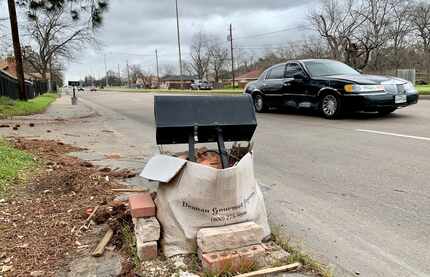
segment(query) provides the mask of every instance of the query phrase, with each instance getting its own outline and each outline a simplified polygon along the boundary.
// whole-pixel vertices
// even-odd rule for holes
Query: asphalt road
[[[335,268],[336,276],[430,276],[430,159],[430,101],[428,100],[385,117],[357,114],[333,122],[310,114],[277,112],[258,115],[258,128],[255,140],[255,165],[257,178],[262,182],[271,221],[279,225],[306,251]],[[136,132],[143,132],[146,145],[154,143],[153,97],[147,94],[108,92],[85,94],[83,99],[95,107],[102,115],[122,118],[118,121],[112,120],[112,125],[122,132],[124,138],[133,137]]]

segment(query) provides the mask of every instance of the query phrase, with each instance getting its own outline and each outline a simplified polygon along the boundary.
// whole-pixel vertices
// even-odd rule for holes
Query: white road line
[[[371,130],[361,129],[357,129],[355,130],[359,132],[374,133],[372,134],[386,135],[398,137],[415,139],[418,140],[430,141],[430,139],[429,137],[425,137],[408,135],[394,133]]]

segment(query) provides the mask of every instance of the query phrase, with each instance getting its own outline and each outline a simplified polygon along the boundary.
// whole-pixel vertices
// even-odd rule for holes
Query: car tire
[[[263,95],[259,94],[255,94],[253,97],[254,105],[256,112],[261,113],[266,112],[268,109],[268,107],[265,102],[264,99]]]
[[[339,117],[341,113],[341,101],[340,97],[336,94],[334,93],[326,93],[321,96],[320,105],[320,110],[323,116],[328,119],[335,119]]]
[[[378,110],[379,115],[384,116],[392,113],[396,110],[398,109],[396,108],[384,108],[386,109],[382,109]]]

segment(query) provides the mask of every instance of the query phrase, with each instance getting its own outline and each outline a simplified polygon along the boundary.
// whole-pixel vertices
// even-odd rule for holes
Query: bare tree
[[[130,65],[129,68],[130,75],[130,79],[132,83],[136,83],[137,79],[142,78],[143,80],[143,72],[140,65]]]
[[[216,40],[211,43],[208,50],[209,52],[211,69],[213,70],[215,83],[218,83],[220,79],[222,71],[223,71],[227,63],[229,55],[229,52],[227,48],[223,46],[222,45],[219,40]]]
[[[330,56],[335,59],[345,59],[345,51],[346,45],[350,43],[349,40],[357,29],[363,22],[363,20],[358,13],[353,0],[322,0],[321,6],[320,10],[311,12],[310,20],[315,30],[319,33],[321,37],[325,39],[330,50]]]
[[[10,41],[9,36],[6,30],[7,30],[6,24],[8,23],[8,19],[6,18],[0,18],[0,57],[3,51],[4,52],[7,47],[9,47]],[[1,4],[0,2],[0,6],[1,8]]]
[[[207,76],[210,60],[209,50],[208,37],[201,32],[199,32],[193,36],[192,40],[191,49],[191,65],[199,79],[202,79]]]
[[[29,21],[27,27],[31,39],[30,43],[31,47],[27,47],[24,56],[25,60],[40,74],[43,80],[48,80],[47,76],[50,70],[50,66],[52,62],[63,58],[68,59],[74,58],[79,52],[83,46],[93,41],[93,34],[90,26],[85,23],[81,24],[64,16],[65,9],[58,9],[51,12],[42,10],[35,12],[33,17]]]
[[[194,70],[192,64],[190,62],[186,61],[183,60],[182,62],[182,66],[183,74],[190,76],[192,76],[194,74]]]
[[[7,25],[9,21],[10,20],[6,17],[0,17],[0,57],[2,53],[10,44],[10,39],[8,34],[7,31]],[[0,8],[2,9],[6,9],[5,2],[1,1],[0,1]]]
[[[354,37],[358,43],[358,47],[362,49],[364,54],[364,58],[361,64],[356,67],[365,68],[369,63],[371,58],[374,69],[379,69],[379,57],[380,51],[389,38],[389,29],[391,16],[391,8],[392,10],[391,0],[363,0],[363,8],[356,11],[361,17],[363,23],[359,26],[358,30],[355,34]]]
[[[424,66],[426,69],[427,73],[430,73],[430,3],[422,1],[418,4],[414,10],[412,18],[412,23],[417,35],[421,42],[425,62]]]
[[[326,44],[325,46],[324,42],[321,38],[309,37],[303,41],[301,47],[299,45],[301,52],[296,56],[303,58],[324,58],[328,56]]]
[[[406,40],[407,36],[411,34],[412,28],[411,20],[412,18],[412,5],[411,1],[395,0],[391,0],[391,23],[388,29],[388,35],[392,45],[392,53],[391,62],[394,64],[396,71],[399,69],[401,62],[400,54],[401,50],[405,49],[407,44]]]
[[[423,1],[418,4],[415,8],[413,12],[412,21],[413,26],[420,40],[421,40],[422,46],[425,52],[430,53],[430,3],[427,3]]]

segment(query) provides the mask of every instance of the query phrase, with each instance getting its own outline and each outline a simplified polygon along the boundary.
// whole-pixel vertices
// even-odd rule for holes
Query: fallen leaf
[[[5,272],[12,271],[13,266],[9,266],[6,265],[2,266],[2,268],[1,272]]]

